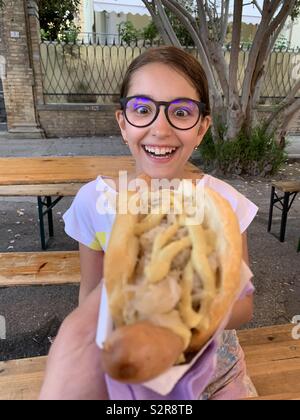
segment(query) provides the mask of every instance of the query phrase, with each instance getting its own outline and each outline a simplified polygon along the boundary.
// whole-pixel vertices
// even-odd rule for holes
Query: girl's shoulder
[[[258,207],[251,201],[232,186],[226,182],[210,175],[205,175],[200,182],[203,182],[203,185],[212,189],[217,192],[230,203],[240,222],[241,232],[244,232],[252,221],[257,213]]]
[[[77,194],[77,199],[78,199],[90,202],[91,200],[93,201],[99,197],[99,193],[103,192],[104,193],[108,191],[115,191],[113,186],[115,185],[114,181],[112,178],[106,177],[99,175],[96,179],[86,184],[81,187]]]
[[[230,202],[235,207],[240,199],[247,198],[243,195],[232,186],[226,182],[213,176],[207,174],[206,173],[202,179],[203,185],[212,189],[217,192]]]

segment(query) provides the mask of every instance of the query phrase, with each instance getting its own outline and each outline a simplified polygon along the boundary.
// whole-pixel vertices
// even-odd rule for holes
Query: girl
[[[121,109],[115,113],[125,143],[129,148],[136,162],[136,172],[128,175],[130,179],[143,172],[153,178],[160,179],[165,178],[170,179],[187,177],[186,164],[194,149],[198,148],[211,123],[208,85],[204,71],[196,59],[182,50],[174,47],[163,47],[147,51],[134,60],[127,70],[121,91]],[[100,194],[110,193],[117,194],[112,185],[112,180],[99,176],[97,180],[86,185],[78,193],[70,209],[64,216],[66,233],[79,242],[82,277],[79,302],[81,306],[88,296],[99,284],[102,278],[103,260],[114,218],[113,214],[98,215],[96,204]],[[249,282],[248,289],[234,307],[231,318],[218,351],[218,362],[214,377],[210,379],[204,392],[198,397],[202,399],[237,399],[256,395],[255,390],[246,374],[244,358],[234,330],[250,320],[252,316],[253,300],[253,289]],[[248,255],[246,230],[257,212],[256,206],[226,183],[208,175],[204,175],[201,182],[223,195],[231,204],[238,217],[243,235],[244,259],[248,265]]]

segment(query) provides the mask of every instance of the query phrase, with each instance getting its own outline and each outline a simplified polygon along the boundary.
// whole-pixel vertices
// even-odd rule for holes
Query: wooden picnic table
[[[130,171],[134,170],[134,159],[130,156],[123,156],[73,157],[49,157],[27,158],[0,158],[0,196],[37,196],[56,195],[71,196],[76,194],[80,185],[84,184],[97,178],[100,174],[113,177],[117,175],[119,170]]]
[[[95,157],[83,156],[70,156],[66,157],[47,157],[25,158],[0,158],[0,196],[75,196],[80,186],[97,178],[99,174],[111,177],[117,177],[120,170],[121,171],[133,172],[135,165],[134,160],[132,156],[99,156]],[[192,172],[197,171],[197,167],[189,163],[189,167]]]
[[[50,238],[54,236],[53,219],[52,210],[61,199],[66,196],[75,196],[82,185],[96,179],[99,175],[103,175],[114,178],[118,177],[119,171],[133,172],[135,167],[134,157],[130,156],[65,156],[63,157],[54,157],[16,158],[12,157],[6,158],[0,158],[0,196],[36,196],[38,200],[38,206],[41,242],[43,251],[48,247],[45,238],[44,216],[48,216],[49,234]],[[199,172],[198,168],[189,163],[188,167],[191,172]],[[56,201],[52,201],[52,197],[57,197]]]

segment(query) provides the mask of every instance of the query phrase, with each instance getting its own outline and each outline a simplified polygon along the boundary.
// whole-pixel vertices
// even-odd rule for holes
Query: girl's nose
[[[163,107],[161,107],[157,118],[153,123],[151,127],[152,135],[153,135],[159,138],[163,138],[168,137],[170,136],[172,132],[172,128],[168,121],[166,117],[165,112]]]

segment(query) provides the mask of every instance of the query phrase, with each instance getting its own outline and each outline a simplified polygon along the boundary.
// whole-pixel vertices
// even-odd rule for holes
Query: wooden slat
[[[80,271],[79,252],[72,251],[68,252],[60,252],[20,253],[0,253],[0,287],[38,285],[48,285],[76,283],[80,282]]]
[[[77,157],[59,157],[19,158],[0,158],[0,185],[25,185],[75,183],[86,183],[97,178],[100,174],[113,177],[118,176],[119,171],[122,170],[130,172],[134,170],[134,158],[126,156],[111,156],[89,157],[75,156]]]
[[[260,396],[295,393],[300,399],[300,340],[293,340],[292,335],[293,324],[270,327],[241,331],[238,333],[241,344],[245,353],[248,372],[255,385]]]
[[[291,335],[293,325],[289,324],[284,325],[279,325],[275,326],[267,327],[256,328],[238,331],[239,342],[243,346],[271,344],[283,341],[285,342],[293,337]]]
[[[289,192],[291,193],[296,192],[300,192],[300,181],[276,181],[278,182],[273,182],[272,185],[276,187],[278,189],[284,192]]]
[[[135,167],[134,159],[130,156],[110,156],[88,157],[77,156],[75,157],[60,157],[20,158],[0,158],[0,196],[41,196],[45,195],[56,196],[74,196],[82,185],[95,179],[100,175],[114,178],[118,177],[120,171],[133,172]],[[188,162],[187,169],[192,173],[198,173],[200,169]]]
[[[270,400],[285,401],[300,400],[300,397],[299,393],[281,393],[283,394],[268,395],[268,396],[253,398],[247,400]]]
[[[45,368],[47,357],[40,357],[38,358],[24,359],[5,362],[0,362],[0,400],[35,400],[38,398],[44,375]]]
[[[31,185],[10,185],[0,186],[0,196],[35,196],[69,196],[71,197],[76,195],[79,190],[84,184],[73,183],[71,184],[53,184]]]
[[[133,172],[135,167],[134,159],[130,156],[110,156],[88,157],[77,156],[75,157],[59,157],[19,158],[0,158],[0,186],[11,185],[23,185],[62,184],[79,183],[83,184],[95,179],[100,175],[104,175],[110,177],[118,177],[120,171]],[[189,163],[187,167],[193,172],[198,170],[195,166]]]

